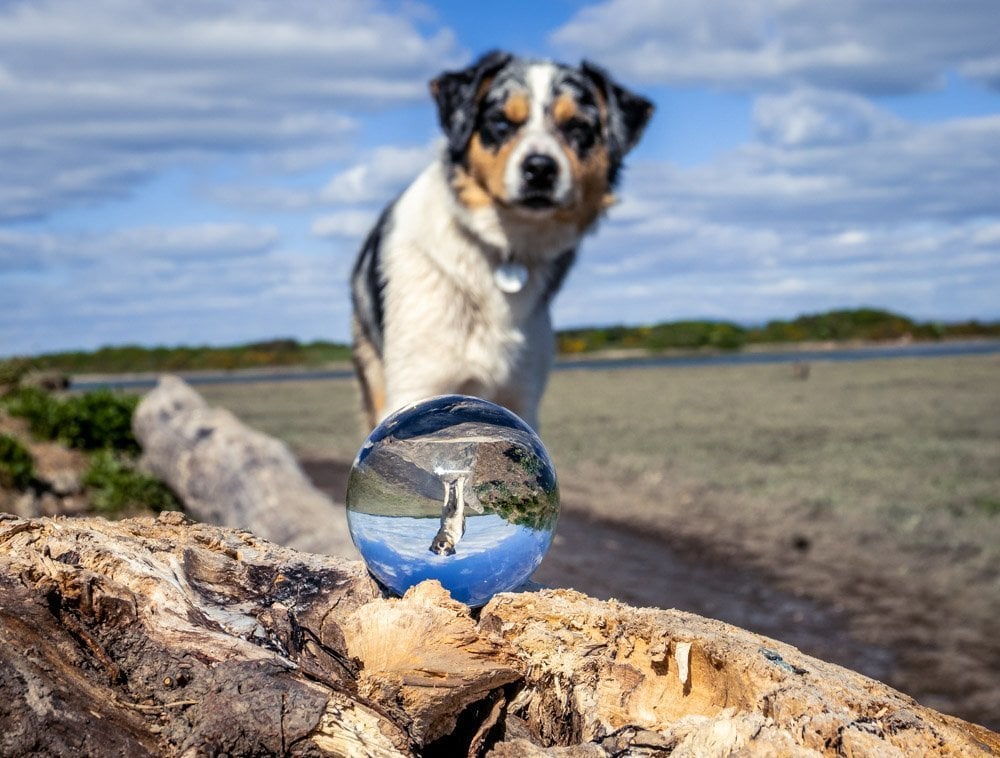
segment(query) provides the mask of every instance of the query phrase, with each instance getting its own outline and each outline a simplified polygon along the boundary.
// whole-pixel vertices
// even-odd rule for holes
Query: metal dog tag
[[[527,267],[521,263],[513,262],[504,262],[497,266],[494,272],[495,281],[499,289],[504,292],[509,294],[513,294],[522,290],[527,282],[529,277],[529,273]]]

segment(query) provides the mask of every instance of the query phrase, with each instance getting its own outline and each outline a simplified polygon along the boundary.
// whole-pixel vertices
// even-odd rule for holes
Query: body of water
[[[704,354],[638,356],[611,358],[561,358],[554,365],[554,371],[731,365],[877,360],[901,358],[927,358],[993,354],[1000,353],[1000,340],[969,340],[965,341],[923,342],[906,344],[806,350],[727,352]],[[331,380],[354,377],[352,369],[299,370],[290,368],[286,371],[275,370],[265,371],[246,370],[223,372],[176,373],[191,385],[266,382]],[[71,386],[73,390],[88,390],[100,388],[127,389],[143,389],[155,387],[157,375],[131,376],[72,379]]]

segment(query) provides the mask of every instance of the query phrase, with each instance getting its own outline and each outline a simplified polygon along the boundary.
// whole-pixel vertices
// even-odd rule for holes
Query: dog
[[[429,83],[446,141],[440,155],[383,213],[363,245],[351,275],[353,360],[369,427],[410,403],[441,394],[473,395],[505,406],[537,430],[539,405],[556,350],[548,307],[573,264],[579,242],[609,207],[624,158],[640,138],[655,108],[651,102],[614,81],[605,70],[587,61],[576,67],[494,51],[462,70],[444,72]]]

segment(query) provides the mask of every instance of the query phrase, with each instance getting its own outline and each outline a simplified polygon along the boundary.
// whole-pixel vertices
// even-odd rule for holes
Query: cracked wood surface
[[[499,595],[476,616],[434,583],[419,584],[402,599],[385,599],[359,562],[298,552],[234,530],[190,522],[178,513],[155,518],[122,521],[0,518],[0,747],[0,754],[95,755],[427,755],[564,756],[749,754],[754,755],[990,755],[1000,751],[999,735],[933,711],[882,684],[746,631],[686,613],[601,602],[566,589]]]

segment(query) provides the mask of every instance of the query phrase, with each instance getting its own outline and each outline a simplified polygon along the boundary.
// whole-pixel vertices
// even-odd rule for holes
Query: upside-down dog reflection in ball
[[[458,600],[474,606],[485,604],[494,593],[515,589],[530,577],[549,547],[558,516],[559,496],[555,472],[541,440],[523,420],[498,405],[471,396],[446,395],[415,403],[390,416],[372,432],[358,454],[350,474],[347,496],[348,522],[353,539],[375,578],[398,595],[423,579],[437,579]]]

